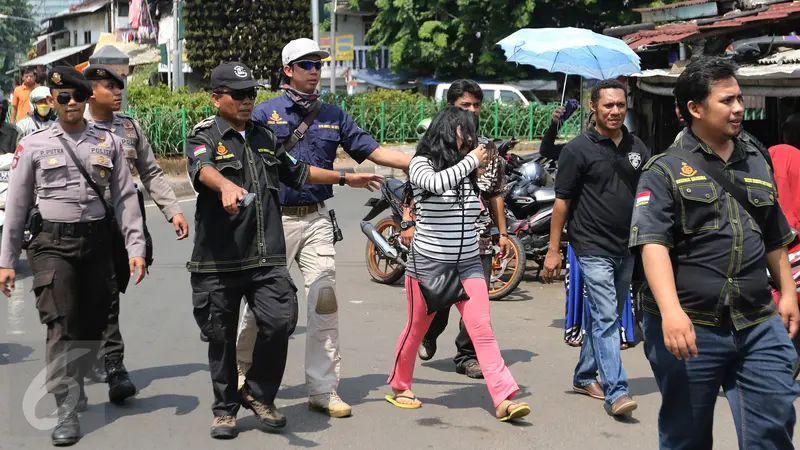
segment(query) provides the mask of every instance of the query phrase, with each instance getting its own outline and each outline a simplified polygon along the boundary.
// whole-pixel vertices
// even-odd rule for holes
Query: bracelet
[[[508,233],[500,233],[500,237],[507,237],[505,238],[509,237]]]

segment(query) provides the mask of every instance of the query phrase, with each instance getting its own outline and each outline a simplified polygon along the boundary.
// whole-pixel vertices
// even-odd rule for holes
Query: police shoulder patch
[[[650,158],[645,165],[644,164],[643,170],[647,170],[656,162],[660,159],[666,156],[666,153],[660,153],[662,154],[655,155]]]
[[[188,137],[193,137],[203,130],[210,128],[213,124],[215,120],[215,116],[210,116],[200,122],[194,126],[190,132]]]

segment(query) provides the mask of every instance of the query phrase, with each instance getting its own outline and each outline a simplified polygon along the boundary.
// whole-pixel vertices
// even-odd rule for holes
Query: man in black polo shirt
[[[740,448],[793,449],[792,436],[796,418],[794,404],[800,390],[793,378],[792,366],[798,356],[789,337],[797,332],[800,315],[786,247],[794,238],[779,205],[768,154],[756,139],[741,130],[744,109],[742,92],[735,77],[737,66],[724,58],[710,57],[690,63],[678,79],[674,90],[681,116],[688,126],[666,153],[648,162],[639,185],[630,234],[630,246],[641,248],[647,283],[641,294],[644,314],[645,351],[662,395],[659,424],[660,449],[711,449],[714,409],[721,386],[732,410]],[[780,287],[781,298],[777,311],[768,286],[767,268]],[[733,184],[727,189],[716,181],[726,179]]]
[[[642,168],[651,154],[641,140],[629,133],[624,124],[627,106],[627,93],[624,85],[615,80],[603,80],[592,88],[590,106],[595,116],[595,125],[566,145],[560,154],[555,189],[557,198],[552,218],[550,244],[544,267],[544,278],[548,283],[561,272],[562,258],[559,245],[564,224],[568,220],[569,239],[576,255],[585,280],[590,314],[585,325],[586,333],[574,374],[573,391],[603,400],[607,409],[612,415],[625,415],[636,409],[637,405],[630,395],[620,356],[620,337],[617,324],[629,291],[635,261],[628,248],[628,236],[636,186]],[[599,371],[602,385],[596,380]]]

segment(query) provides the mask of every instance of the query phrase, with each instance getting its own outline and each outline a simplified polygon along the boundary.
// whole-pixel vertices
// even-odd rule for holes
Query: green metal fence
[[[416,128],[420,121],[431,117],[445,105],[435,102],[423,101],[415,104],[399,103],[395,104],[362,102],[354,104],[342,102],[339,106],[350,115],[359,126],[381,142],[413,142],[417,140]],[[549,126],[553,110],[558,104],[543,105],[539,104],[534,105],[489,103],[482,108],[480,119],[482,134],[490,138],[503,138],[516,137],[522,139],[533,139],[541,137]],[[195,124],[214,113],[211,109],[168,111],[159,109],[143,109],[129,108],[128,112],[139,121],[153,148],[156,156],[161,157],[183,154],[187,134]],[[580,111],[576,111],[561,130],[563,135],[574,135],[580,132]]]

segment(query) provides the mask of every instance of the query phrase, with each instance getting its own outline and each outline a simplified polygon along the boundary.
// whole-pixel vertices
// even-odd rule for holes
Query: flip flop
[[[515,403],[511,403],[507,408],[507,415],[504,417],[498,419],[503,422],[514,420],[528,415],[532,411],[528,405],[520,405],[515,408],[512,411],[511,408]]]
[[[397,401],[398,398],[406,399],[408,400],[415,401],[418,399],[414,396],[396,395],[397,396],[386,395],[385,398],[388,402],[395,406],[399,408],[406,409],[416,409],[420,408],[423,404],[410,404],[402,403]]]

